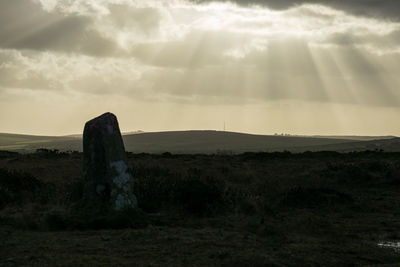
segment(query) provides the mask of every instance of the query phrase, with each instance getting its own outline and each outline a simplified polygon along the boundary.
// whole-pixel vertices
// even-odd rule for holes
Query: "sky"
[[[121,131],[162,131],[208,129],[232,131],[261,134],[281,133],[315,135],[400,135],[400,0],[238,0],[234,1],[164,0],[0,0],[0,132],[46,135],[80,134],[86,121],[105,112],[112,112],[118,117]]]

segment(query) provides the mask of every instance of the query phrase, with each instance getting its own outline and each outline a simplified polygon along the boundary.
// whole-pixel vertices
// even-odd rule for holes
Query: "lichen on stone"
[[[114,184],[119,188],[123,188],[129,181],[132,178],[128,171],[128,170],[127,166],[123,160],[119,160],[121,161],[110,162],[110,167],[114,169],[116,173],[115,177],[113,179]]]
[[[99,193],[99,195],[103,193],[106,187],[104,185],[100,184],[99,183],[96,187],[96,191],[98,195]]]
[[[129,206],[129,207],[133,207],[132,202],[129,198],[129,196],[125,193],[121,193],[117,195],[115,202],[115,209],[117,210],[121,210]]]

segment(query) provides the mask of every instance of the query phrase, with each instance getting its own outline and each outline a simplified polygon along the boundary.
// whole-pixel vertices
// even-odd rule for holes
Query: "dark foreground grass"
[[[393,250],[377,247],[378,241],[400,241],[400,153],[366,152],[342,154],[331,152],[293,154],[289,153],[247,153],[239,155],[176,155],[165,153],[161,155],[129,154],[130,166],[135,178],[135,192],[141,209],[121,213],[89,209],[82,203],[81,154],[42,150],[38,153],[23,155],[5,152],[0,154],[0,266],[228,266],[288,266],[400,265],[400,254]]]

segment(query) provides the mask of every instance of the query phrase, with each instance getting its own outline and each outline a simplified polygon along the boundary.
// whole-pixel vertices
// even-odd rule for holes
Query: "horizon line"
[[[141,130],[131,131],[121,131],[121,135],[130,135],[152,133],[157,133],[180,132],[221,132],[243,134],[251,135],[270,136],[275,136],[298,137],[398,137],[397,135],[389,134],[372,135],[368,134],[295,134],[282,132],[272,133],[274,134],[268,133],[263,134],[261,133],[254,133],[235,131],[220,130],[210,129],[201,129],[203,130],[195,129],[188,129],[184,130],[168,130],[146,131]],[[82,136],[84,133],[78,133],[57,135],[37,134],[18,133],[12,132],[0,132],[0,134],[13,135],[29,136],[42,137],[65,137]]]

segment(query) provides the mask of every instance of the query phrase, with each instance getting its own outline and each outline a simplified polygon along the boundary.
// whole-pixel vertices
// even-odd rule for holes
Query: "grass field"
[[[376,266],[400,264],[400,254],[392,249],[378,247],[379,242],[400,240],[400,154],[371,151],[352,153],[323,152],[291,153],[245,153],[237,155],[219,155],[129,154],[129,163],[135,178],[135,190],[141,210],[120,214],[90,215],[77,212],[82,192],[82,179],[81,175],[82,157],[81,153],[61,153],[54,151],[43,151],[34,154],[0,153],[0,266],[242,266],[345,266],[349,265]]]

